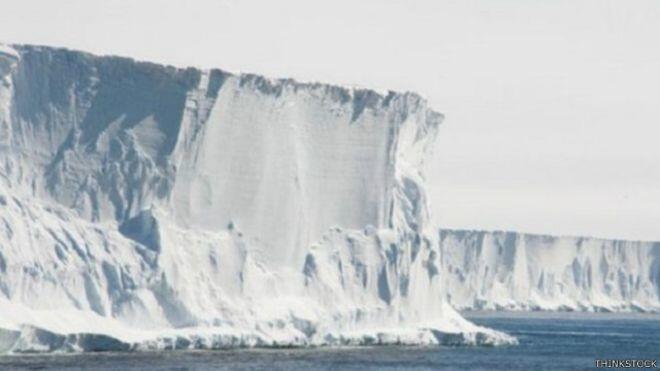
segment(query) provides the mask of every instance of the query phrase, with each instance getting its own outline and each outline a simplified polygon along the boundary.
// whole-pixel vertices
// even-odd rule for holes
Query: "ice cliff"
[[[497,232],[441,230],[439,236],[442,253],[442,287],[452,305],[460,309],[604,311],[627,311],[660,312],[660,242],[622,241],[575,237],[557,237],[509,232]]]
[[[513,342],[512,337],[465,322],[446,302],[441,287],[441,262],[436,233],[429,227],[422,169],[442,118],[414,93],[380,95],[372,91],[232,74],[218,70],[181,69],[115,57],[99,57],[80,52],[33,46],[1,46],[0,51],[0,352],[31,352],[73,350],[200,348],[326,344],[493,344]]]

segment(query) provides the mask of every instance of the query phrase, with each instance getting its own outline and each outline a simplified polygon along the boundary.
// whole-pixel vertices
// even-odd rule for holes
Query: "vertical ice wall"
[[[404,188],[411,191],[420,180],[421,162],[426,155],[442,116],[429,110],[424,101],[414,94],[391,94],[383,96],[368,90],[351,90],[318,84],[301,84],[288,80],[273,81],[253,75],[236,76],[216,70],[203,73],[194,69],[182,70],[118,58],[99,58],[80,53],[25,46],[13,74],[12,153],[7,155],[7,178],[41,197],[50,198],[75,209],[87,220],[115,220],[121,223],[158,204],[170,206],[179,224],[220,231],[233,224],[277,252],[270,257],[300,263],[305,252],[299,250],[317,239],[331,227],[356,228],[390,228],[396,222],[395,197],[398,172],[408,167]],[[426,210],[409,222],[423,224]],[[423,197],[424,193],[408,195],[414,203]],[[425,201],[413,207],[425,209]]]
[[[2,155],[2,177],[16,192],[53,201],[76,210],[83,219],[95,221],[123,221],[136,215],[143,209],[169,194],[174,173],[170,159],[177,138],[188,91],[197,86],[199,72],[191,69],[183,70],[113,57],[99,58],[83,53],[37,47],[17,47],[14,58],[4,58],[11,66],[11,84],[2,92],[6,97],[4,115],[9,118],[9,135]]]
[[[432,140],[441,116],[426,109],[424,102],[412,94],[399,95],[392,93],[384,97],[370,91],[354,91],[317,84],[301,85],[291,81],[273,81],[250,75],[237,77],[213,71],[208,83],[214,87],[205,94],[213,97],[202,131],[183,156],[172,197],[176,215],[184,225],[202,227],[206,229],[222,229],[232,224],[248,235],[259,238],[267,247],[273,261],[302,263],[304,249],[332,227],[360,229],[370,226],[377,229],[392,227],[397,176],[396,172],[402,157],[422,147],[422,156]],[[416,141],[404,143],[400,131],[412,130]]]
[[[656,242],[622,241],[575,237],[558,237],[508,232],[462,231],[440,230],[440,244],[443,255],[443,287],[447,292],[450,302],[458,308],[473,309],[562,310],[608,311],[632,310],[645,311],[660,311],[660,244]]]

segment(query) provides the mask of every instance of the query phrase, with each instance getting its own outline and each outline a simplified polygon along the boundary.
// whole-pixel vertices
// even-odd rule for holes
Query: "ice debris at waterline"
[[[461,309],[514,310],[552,310],[606,312],[631,311],[660,313],[660,242],[650,242],[610,240],[581,237],[558,237],[508,232],[494,232],[450,230],[441,230],[439,236],[442,255],[442,288],[446,290],[449,302],[455,307]]]
[[[219,70],[181,69],[115,57],[99,57],[80,52],[33,46],[2,46],[0,53],[0,352],[28,352],[344,344],[514,344],[514,337],[468,323],[447,304],[440,289],[438,237],[429,224],[422,170],[442,118],[416,94],[390,92],[384,96],[371,91],[227,73]]]

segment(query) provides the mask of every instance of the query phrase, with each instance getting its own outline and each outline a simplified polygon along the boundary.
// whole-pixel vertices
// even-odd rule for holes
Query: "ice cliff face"
[[[460,309],[622,311],[643,311],[660,312],[660,243],[607,240],[591,238],[567,237],[556,237],[508,232],[459,231],[441,230],[439,236],[443,259],[442,287],[447,290],[447,295],[452,305]]]
[[[435,233],[429,228],[422,170],[442,118],[417,95],[390,93],[385,96],[369,91],[227,73],[217,70],[179,69],[114,57],[98,57],[79,52],[32,46],[0,47],[0,351],[35,351],[333,344],[394,343],[497,343],[514,341],[505,335],[469,324],[447,305],[440,288],[440,258]]]

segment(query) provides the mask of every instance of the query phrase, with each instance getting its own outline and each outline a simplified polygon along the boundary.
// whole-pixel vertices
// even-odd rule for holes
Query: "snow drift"
[[[436,233],[429,227],[422,169],[442,118],[417,95],[390,93],[384,96],[371,91],[227,73],[219,70],[182,69],[114,57],[99,57],[80,52],[32,46],[1,47],[0,58],[0,351],[19,352],[308,345],[313,344],[495,344],[515,342],[512,337],[470,324],[447,305],[441,290],[440,259]]]
[[[557,237],[509,232],[497,232],[441,230],[439,236],[443,259],[442,287],[452,305],[460,309],[517,310],[620,311],[660,312],[660,242],[622,241],[575,237]]]

